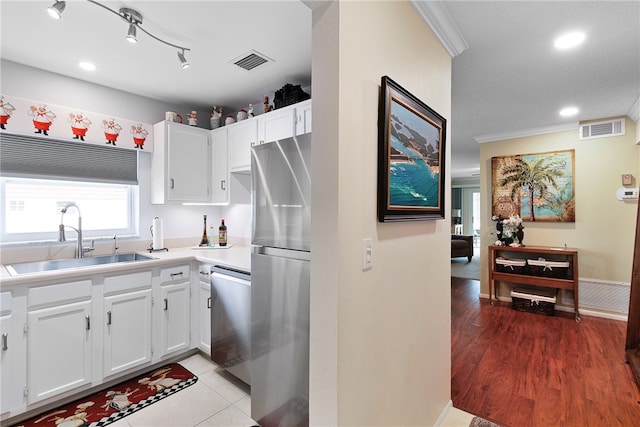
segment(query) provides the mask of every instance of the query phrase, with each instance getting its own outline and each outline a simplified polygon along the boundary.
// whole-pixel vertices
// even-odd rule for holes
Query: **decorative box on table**
[[[568,269],[571,264],[567,261],[550,261],[543,258],[539,258],[537,259],[527,259],[527,263],[529,267],[529,274],[539,276],[566,279],[568,276]]]
[[[510,259],[502,257],[497,257],[495,261],[496,263],[496,270],[500,272],[509,273],[514,273],[518,274],[523,273],[526,266],[526,260],[522,259]]]
[[[529,312],[551,316],[555,315],[555,306],[557,289],[511,289],[512,306],[513,310]]]

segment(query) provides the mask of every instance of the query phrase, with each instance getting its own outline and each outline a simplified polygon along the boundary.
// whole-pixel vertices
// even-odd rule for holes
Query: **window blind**
[[[0,175],[27,178],[52,179],[129,184],[138,184],[138,152],[133,150],[60,140],[23,135],[0,133]]]

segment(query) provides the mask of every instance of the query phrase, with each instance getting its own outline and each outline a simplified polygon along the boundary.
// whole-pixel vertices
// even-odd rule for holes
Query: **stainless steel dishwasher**
[[[211,268],[211,359],[221,367],[248,384],[251,384],[250,372],[251,356],[251,288],[250,273],[223,266],[216,265]]]

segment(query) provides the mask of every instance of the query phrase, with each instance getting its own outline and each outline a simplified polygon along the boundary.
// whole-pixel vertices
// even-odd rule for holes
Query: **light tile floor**
[[[227,373],[201,354],[196,354],[178,362],[198,377],[198,381],[193,385],[158,402],[132,414],[110,425],[112,427],[250,427],[258,424],[250,418],[251,402],[248,386]],[[452,408],[440,427],[467,427],[473,418],[471,414]]]
[[[251,405],[249,387],[221,369],[203,355],[197,354],[178,362],[198,377],[198,381],[185,389],[128,416],[110,425],[110,427],[247,427],[258,425],[250,417]]]

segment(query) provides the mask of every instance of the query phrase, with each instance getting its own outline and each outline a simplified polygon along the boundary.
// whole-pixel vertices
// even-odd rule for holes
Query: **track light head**
[[[60,19],[61,15],[64,10],[66,6],[66,2],[64,1],[60,1],[56,0],[54,4],[47,8],[47,10],[50,16],[55,19]]]
[[[184,49],[182,52],[178,52],[178,57],[181,63],[181,67],[184,69],[188,68],[190,65],[190,64],[186,59],[184,55]]]
[[[137,37],[136,24],[132,23],[129,26],[129,28],[128,33],[126,37],[127,41],[128,41],[133,44],[137,43]]]

